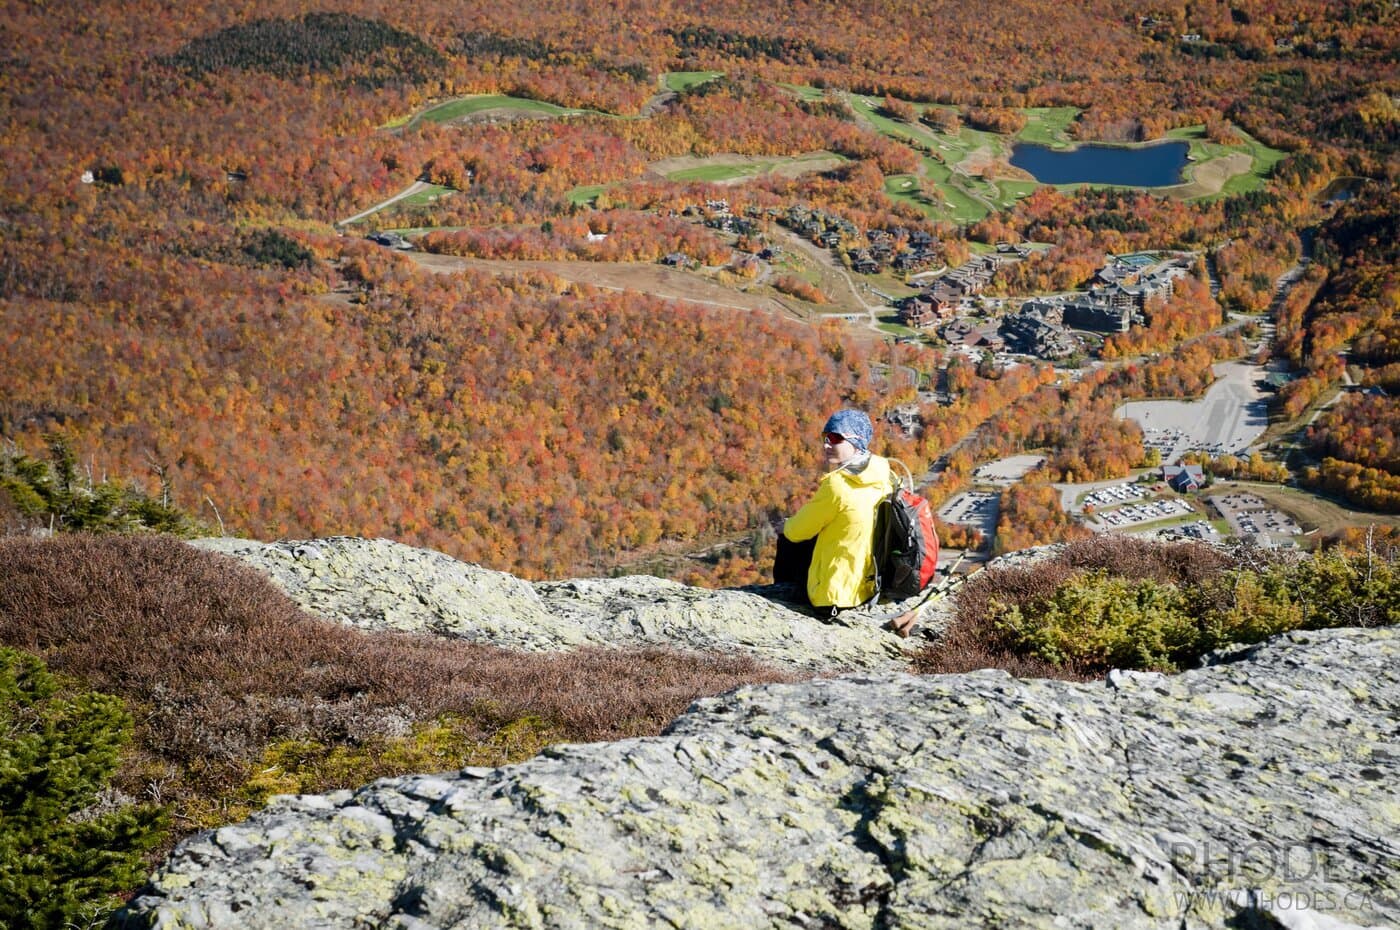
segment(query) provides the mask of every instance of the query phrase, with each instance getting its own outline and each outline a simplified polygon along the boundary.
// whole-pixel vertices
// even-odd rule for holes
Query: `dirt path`
[[[886,309],[885,304],[869,304],[861,296],[856,283],[848,272],[834,261],[828,249],[816,245],[789,230],[783,230],[787,235],[789,243],[833,273],[844,280],[856,307],[863,311],[867,317],[867,328],[884,337],[889,335],[879,328],[877,312]]]
[[[568,281],[614,291],[634,291],[669,300],[680,300],[704,305],[751,311],[769,312],[791,318],[802,318],[775,298],[735,290],[692,273],[651,263],[623,263],[568,261],[498,260],[469,258],[420,252],[408,252],[408,256],[422,267],[435,273],[450,273],[471,269],[493,274],[548,273]]]
[[[344,226],[354,223],[363,218],[381,210],[396,202],[428,188],[429,184],[420,180],[416,180],[404,190],[382,202],[349,218],[337,222],[336,226]]]

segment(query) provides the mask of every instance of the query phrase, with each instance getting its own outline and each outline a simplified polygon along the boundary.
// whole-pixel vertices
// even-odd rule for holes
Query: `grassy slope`
[[[662,77],[663,84],[670,91],[681,92],[714,79],[725,73],[721,71],[679,71],[665,73]]]
[[[699,695],[717,694],[742,684],[791,678],[748,659],[655,650],[587,650],[569,653],[522,653],[426,635],[362,632],[303,613],[262,575],[229,559],[188,546],[170,537],[61,535],[54,538],[0,537],[0,644],[41,654],[52,670],[91,689],[121,696],[137,719],[135,737],[115,784],[133,795],[151,796],[172,809],[175,839],[245,817],[274,793],[323,791],[358,786],[377,777],[517,761],[552,743],[654,735]]]
[[[582,113],[586,111],[565,108],[548,102],[502,95],[480,95],[454,99],[426,110],[418,118],[440,123],[444,123],[490,109],[512,109],[527,112],[538,112],[556,116]]]
[[[1073,107],[1049,107],[1045,108],[1029,108],[1022,111],[1027,116],[1028,122],[1017,136],[1017,140],[1054,147],[1065,147],[1071,145],[1072,141],[1068,134],[1068,129],[1077,118],[1080,111]]]
[[[428,187],[396,202],[393,206],[400,207],[409,207],[426,205],[435,201],[441,197],[456,192],[453,188],[440,185],[429,185]]]
[[[757,160],[738,163],[727,163],[703,164],[688,168],[667,172],[666,177],[674,181],[696,181],[717,182],[755,176],[773,171],[784,165],[799,165],[804,162],[827,161],[837,156],[827,152],[817,152],[789,157]]]

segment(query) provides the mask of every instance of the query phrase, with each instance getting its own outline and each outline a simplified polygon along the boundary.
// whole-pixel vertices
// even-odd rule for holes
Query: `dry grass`
[[[0,643],[38,654],[56,671],[90,688],[124,697],[138,722],[135,749],[121,776],[124,790],[174,804],[176,819],[187,831],[246,814],[250,779],[272,755],[285,765],[288,745],[305,747],[306,765],[337,761],[309,783],[317,790],[354,786],[394,771],[395,758],[410,767],[432,757],[441,768],[518,758],[537,751],[545,741],[586,741],[656,734],[696,697],[720,693],[742,684],[783,680],[790,677],[748,659],[652,650],[525,654],[426,636],[362,633],[308,616],[251,568],[166,537],[66,536],[44,540],[16,537],[0,539]],[[443,745],[431,754],[389,751],[426,732]]]
[[[469,269],[497,275],[514,275],[543,272],[569,282],[585,284],[609,290],[636,291],[666,300],[685,300],[707,305],[750,311],[762,311],[785,315],[784,307],[771,298],[728,287],[710,278],[652,263],[543,260],[482,259],[443,255],[415,251],[404,254],[420,266],[435,273],[451,273]]]
[[[1086,572],[1101,569],[1114,576],[1138,580],[1144,579],[1181,586],[1197,586],[1239,563],[1220,549],[1202,544],[1163,544],[1115,534],[1101,534],[1068,544],[1056,557],[1023,567],[995,568],[981,573],[958,593],[956,613],[944,637],[918,654],[914,662],[915,671],[926,674],[960,673],[988,667],[1001,668],[1017,676],[1086,680],[1100,677],[1099,670],[1057,665],[1017,653],[1009,640],[989,622],[993,604],[1016,605],[1031,611],[1035,603],[1047,601],[1064,582]]]

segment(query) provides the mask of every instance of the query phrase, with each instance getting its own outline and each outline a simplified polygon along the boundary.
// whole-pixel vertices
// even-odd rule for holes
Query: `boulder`
[[[115,921],[123,928],[537,928],[766,927],[1343,928],[1400,926],[1400,632],[1393,630],[1298,632],[1208,658],[1207,666],[1175,676],[1118,672],[1095,684],[1018,679],[994,670],[956,676],[865,675],[744,689],[697,702],[660,737],[552,748],[522,765],[380,780],[355,792],[279,798],[250,820],[185,840]]]
[[[668,647],[689,650],[747,654],[771,664],[812,671],[905,669],[912,644],[881,628],[868,610],[823,619],[780,599],[777,587],[715,590],[690,587],[648,575],[535,583],[388,540],[336,537],[316,540],[270,543],[228,538],[198,539],[193,545],[232,556],[267,574],[291,599],[310,612],[363,629],[427,632],[508,648],[536,651],[566,650],[583,646],[624,647]]]

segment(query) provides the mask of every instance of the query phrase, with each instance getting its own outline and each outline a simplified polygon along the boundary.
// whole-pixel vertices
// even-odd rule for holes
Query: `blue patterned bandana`
[[[867,451],[873,438],[873,427],[870,419],[864,412],[852,409],[843,409],[831,415],[823,428],[822,433],[836,433],[845,438],[860,451]]]

